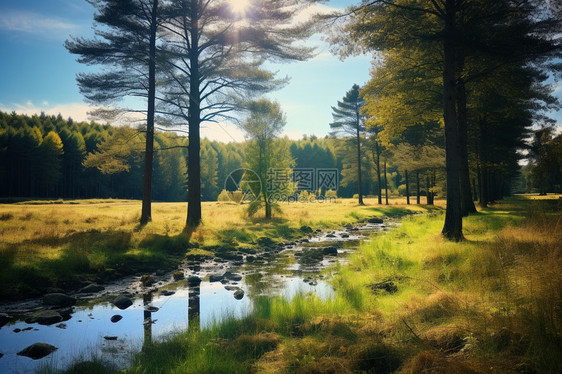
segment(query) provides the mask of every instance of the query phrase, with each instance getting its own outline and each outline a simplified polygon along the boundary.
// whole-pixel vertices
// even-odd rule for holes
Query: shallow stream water
[[[96,357],[109,361],[121,368],[127,367],[133,354],[140,351],[145,341],[158,341],[172,334],[194,327],[203,328],[214,320],[220,320],[228,316],[242,317],[252,311],[252,298],[262,295],[281,295],[290,299],[298,293],[313,293],[325,300],[333,295],[333,290],[328,282],[330,276],[327,270],[336,262],[345,262],[347,255],[358,247],[360,241],[366,239],[373,233],[385,230],[393,223],[380,224],[370,224],[324,233],[313,233],[307,239],[285,244],[282,248],[253,255],[245,255],[242,262],[207,260],[200,263],[186,262],[182,269],[187,277],[196,275],[203,281],[192,283],[186,280],[174,282],[171,274],[155,275],[157,283],[149,290],[140,286],[140,277],[132,277],[111,285],[106,285],[106,289],[98,294],[80,298],[68,319],[62,322],[50,325],[28,324],[25,320],[31,309],[38,309],[36,302],[0,306],[0,311],[16,317],[0,329],[0,373],[26,373],[33,372],[44,366],[60,369],[67,368],[72,362],[90,359]],[[37,341],[55,346],[57,350],[43,358],[36,360],[16,354]],[[124,310],[120,310],[110,302],[114,296],[126,292],[132,295],[133,305]],[[322,253],[325,247],[337,248],[337,255],[310,255]],[[209,275],[224,275],[227,271],[231,273],[221,281],[210,282]],[[244,296],[236,298],[234,294],[236,290],[244,290]],[[112,322],[111,317],[117,315],[123,317],[117,322]]]

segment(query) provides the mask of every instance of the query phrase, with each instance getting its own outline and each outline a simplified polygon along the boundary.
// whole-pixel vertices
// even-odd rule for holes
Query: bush
[[[233,201],[233,197],[231,193],[223,189],[220,193],[217,198],[217,201],[222,202],[226,202]]]

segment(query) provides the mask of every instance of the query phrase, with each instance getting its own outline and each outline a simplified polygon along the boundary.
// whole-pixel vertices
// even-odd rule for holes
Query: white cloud
[[[201,137],[207,139],[226,143],[231,142],[242,142],[245,140],[244,133],[239,127],[234,124],[230,123],[220,122],[222,123],[208,123],[204,124],[201,128]]]
[[[49,38],[67,37],[70,32],[77,29],[79,26],[57,17],[48,16],[32,12],[4,10],[0,14],[0,30],[12,32],[22,33]]]
[[[43,101],[41,105],[35,105],[32,101],[28,101],[24,104],[13,103],[8,105],[0,103],[0,111],[9,112],[15,111],[16,113],[29,115],[29,116],[43,112],[48,115],[58,115],[59,113],[65,118],[71,117],[74,120],[80,122],[89,120],[88,112],[94,109],[85,103],[69,103],[50,105],[47,101]]]

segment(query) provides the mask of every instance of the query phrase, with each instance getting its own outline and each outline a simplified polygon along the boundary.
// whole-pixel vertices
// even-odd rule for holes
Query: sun
[[[250,1],[248,0],[230,0],[231,6],[233,11],[237,13],[244,13],[248,7],[250,3]]]

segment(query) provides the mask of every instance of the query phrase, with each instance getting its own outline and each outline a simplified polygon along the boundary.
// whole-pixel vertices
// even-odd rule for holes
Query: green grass
[[[459,243],[445,242],[440,235],[443,219],[442,212],[436,211],[429,215],[404,218],[401,226],[385,235],[376,235],[351,256],[348,264],[331,269],[335,276],[332,282],[336,292],[333,298],[323,301],[311,294],[299,295],[289,301],[280,297],[256,298],[254,312],[242,319],[229,318],[214,323],[197,332],[186,332],[169,338],[166,342],[152,346],[138,355],[130,373],[221,373],[238,372],[273,373],[350,373],[354,372],[399,373],[488,373],[492,366],[496,372],[560,372],[562,364],[559,354],[562,345],[560,307],[562,299],[561,217],[559,204],[551,201],[532,201],[515,198],[464,219],[466,241]],[[391,282],[395,287],[381,288]]]

